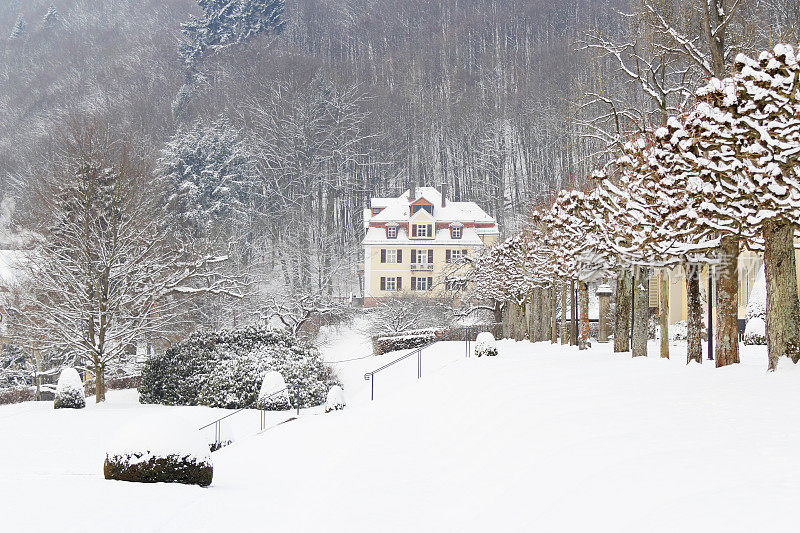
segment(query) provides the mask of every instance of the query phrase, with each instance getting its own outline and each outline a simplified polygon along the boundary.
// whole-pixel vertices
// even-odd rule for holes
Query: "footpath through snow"
[[[742,364],[717,370],[708,364],[688,367],[681,361],[610,354],[611,345],[598,345],[586,352],[545,343],[501,341],[499,357],[464,360],[463,343],[442,343],[425,355],[423,380],[416,380],[416,361],[410,360],[391,370],[376,389],[376,402],[369,402],[364,382],[357,391],[356,376],[386,358],[369,359],[345,381],[348,409],[325,415],[313,410],[300,419],[257,435],[245,436],[214,454],[214,482],[209,488],[112,482],[102,479],[103,441],[133,416],[170,409],[202,426],[221,410],[137,405],[133,391],[111,392],[108,404],[79,411],[55,410],[45,403],[0,407],[0,498],[4,530],[71,532],[134,531],[383,531],[788,531],[796,529],[795,496],[800,488],[799,368],[785,361],[777,373],[767,374],[764,348],[745,348]]]

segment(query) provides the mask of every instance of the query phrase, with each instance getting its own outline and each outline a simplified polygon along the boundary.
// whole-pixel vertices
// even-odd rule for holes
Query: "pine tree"
[[[192,16],[189,22],[182,25],[182,29],[185,39],[180,45],[179,50],[190,77],[195,75],[197,66],[207,53],[235,44],[240,44],[256,35],[270,31],[279,33],[283,30],[285,23],[283,16],[285,5],[284,0],[196,0],[204,15],[199,18]]]
[[[48,10],[44,16],[42,20],[42,27],[48,29],[52,29],[60,24],[60,17],[58,13],[54,4],[51,4]]]
[[[27,23],[25,22],[24,15],[20,14],[14,26],[10,35],[10,39],[14,40],[21,39],[26,34],[27,28]]]

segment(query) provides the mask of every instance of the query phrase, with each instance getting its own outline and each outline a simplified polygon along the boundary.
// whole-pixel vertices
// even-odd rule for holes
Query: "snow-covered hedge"
[[[148,483],[159,482],[171,482],[207,486],[211,484],[213,477],[213,467],[210,449],[196,428],[178,417],[163,416],[151,416],[132,423],[123,429],[108,448],[104,465],[104,477],[108,479]]]
[[[750,292],[746,312],[746,319],[747,321],[744,336],[744,343],[750,345],[766,345],[766,328],[765,324],[766,316],[766,285],[764,268],[763,265]]]
[[[84,408],[86,404],[84,395],[83,384],[78,372],[73,368],[68,367],[63,369],[58,380],[54,400],[54,409],[65,408],[73,408],[77,409]]]
[[[280,373],[276,371],[270,371],[265,374],[259,391],[257,403],[259,409],[263,409],[273,411],[281,411],[290,409],[291,406],[289,398],[289,393],[285,381]]]
[[[377,337],[374,342],[376,355],[380,355],[389,352],[398,350],[411,349],[431,343],[446,333],[446,329],[432,328],[427,329],[411,330],[388,336]]]
[[[477,335],[474,349],[474,353],[477,357],[486,356],[498,356],[497,342],[491,332],[482,332]]]
[[[336,410],[341,410],[345,408],[346,404],[345,397],[342,388],[338,386],[333,386],[328,392],[325,408],[326,413]]]
[[[339,383],[331,369],[324,364],[316,348],[300,341],[287,332],[280,330],[271,330],[258,326],[249,326],[242,329],[195,333],[185,340],[171,347],[164,353],[153,356],[145,362],[139,390],[141,402],[174,405],[206,405],[214,407],[239,408],[255,404],[265,374],[270,371],[279,371],[291,389],[290,402],[295,402],[294,386],[301,385],[300,400],[303,407],[323,405],[330,387]]]

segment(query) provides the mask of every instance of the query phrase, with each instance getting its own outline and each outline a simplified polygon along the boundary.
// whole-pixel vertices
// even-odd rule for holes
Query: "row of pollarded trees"
[[[665,125],[622,144],[610,164],[593,175],[595,187],[589,192],[575,191],[561,192],[548,212],[537,214],[527,231],[490,251],[476,263],[475,288],[477,295],[513,303],[512,309],[529,308],[536,313],[530,294],[539,287],[556,294],[557,288],[578,283],[581,321],[580,345],[588,335],[586,281],[599,278],[616,279],[615,351],[632,351],[633,357],[647,354],[648,280],[652,269],[681,265],[686,272],[688,312],[688,360],[701,361],[702,307],[700,301],[699,272],[703,265],[713,265],[716,275],[717,313],[717,367],[738,362],[738,254],[745,248],[763,252],[767,282],[767,340],[770,370],[775,370],[781,355],[800,361],[800,302],[797,289],[794,240],[800,209],[800,66],[794,48],[780,45],[754,59],[741,55],[736,58],[734,74],[724,80],[714,79],[696,92],[696,105],[688,113],[668,118]],[[631,320],[631,303],[633,310],[630,346],[627,333]]]

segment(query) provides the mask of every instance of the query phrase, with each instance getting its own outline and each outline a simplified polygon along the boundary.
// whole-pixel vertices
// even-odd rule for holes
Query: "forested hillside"
[[[228,249],[237,272],[245,272],[263,294],[315,292],[341,296],[357,291],[355,267],[360,255],[361,210],[369,196],[399,194],[412,181],[425,186],[447,182],[455,200],[476,200],[510,233],[536,204],[550,199],[564,186],[580,187],[608,144],[661,121],[666,112],[680,111],[692,97],[689,88],[714,74],[703,58],[703,1],[617,0],[406,0],[287,0],[278,27],[252,35],[233,28],[235,39],[211,45],[196,62],[178,54],[188,35],[180,26],[216,2],[185,0],[11,0],[0,5],[0,180],[3,196],[14,196],[18,219],[26,210],[28,178],[54,148],[55,136],[77,113],[99,116],[144,141],[169,206],[209,248]],[[790,0],[748,0],[724,20],[723,65],[739,51],[760,50],[778,39],[797,41],[798,3]]]

